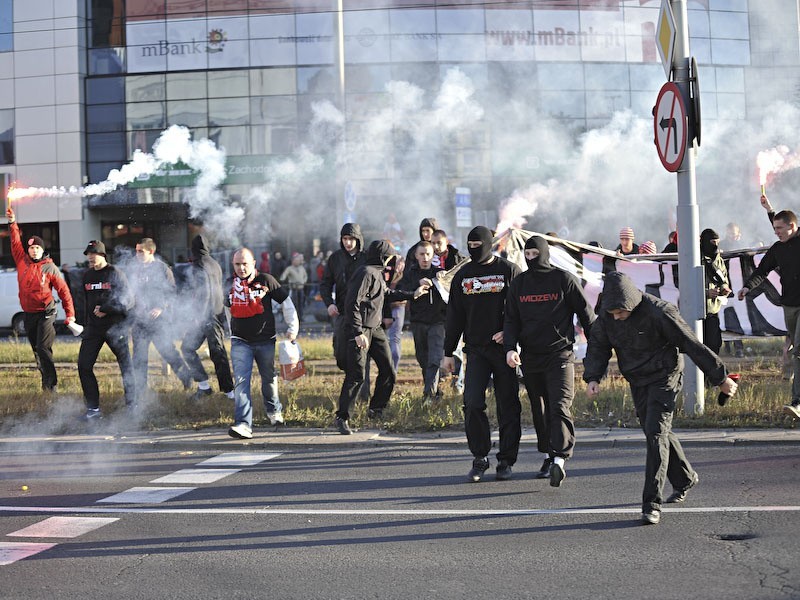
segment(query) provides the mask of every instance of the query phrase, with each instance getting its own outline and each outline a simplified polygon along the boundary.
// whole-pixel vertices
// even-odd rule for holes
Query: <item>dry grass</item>
[[[78,343],[59,341],[54,348],[59,368],[59,395],[41,393],[39,372],[32,365],[32,354],[26,340],[0,341],[0,419],[5,427],[23,423],[55,433],[71,430],[71,418],[82,410],[82,397],[76,366]],[[725,358],[731,370],[742,372],[743,378],[737,396],[724,407],[716,406],[716,390],[707,390],[705,415],[688,416],[679,411],[675,420],[676,427],[792,427],[794,422],[782,414],[781,407],[789,398],[789,382],[782,379],[780,339],[749,342],[750,351],[744,359]],[[288,426],[330,427],[343,377],[331,359],[330,338],[300,339],[306,359],[308,375],[296,381],[280,383],[280,393]],[[153,393],[136,421],[144,429],[172,428],[187,429],[228,426],[232,423],[233,403],[220,393],[198,402],[191,401],[174,376],[161,370],[158,355],[151,354],[150,385]],[[402,362],[395,391],[381,425],[393,431],[428,431],[463,427],[461,399],[446,381],[442,401],[423,407],[421,376],[413,357],[413,342],[404,338]],[[628,386],[614,370],[603,383],[603,391],[596,399],[588,400],[578,370],[573,410],[577,426],[585,427],[638,427]],[[101,390],[101,406],[107,415],[124,414],[121,380],[112,354],[105,347],[96,368]],[[251,386],[257,399],[254,406],[255,425],[264,426],[266,422],[259,392],[260,382],[256,373]],[[358,402],[352,417],[353,424],[358,427],[367,425],[366,406]],[[523,424],[532,426],[530,407],[522,387]],[[494,410],[490,401],[489,414],[494,421]],[[206,369],[214,373],[209,360]]]

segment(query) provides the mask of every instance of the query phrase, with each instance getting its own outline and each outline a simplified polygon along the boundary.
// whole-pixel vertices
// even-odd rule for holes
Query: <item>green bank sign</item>
[[[240,184],[259,184],[267,182],[277,163],[287,160],[285,156],[265,155],[254,155],[250,156],[227,156],[225,167],[227,176],[221,185]],[[149,175],[142,176],[127,185],[131,188],[194,187],[199,173],[181,162],[164,167]],[[327,169],[323,168],[315,177],[322,177]]]

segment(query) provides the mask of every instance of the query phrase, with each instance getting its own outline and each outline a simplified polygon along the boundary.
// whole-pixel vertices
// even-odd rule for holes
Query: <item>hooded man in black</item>
[[[712,229],[706,229],[701,232],[700,239],[701,260],[704,270],[706,307],[703,322],[703,340],[706,346],[714,353],[719,353],[722,345],[722,338],[720,326],[719,313],[722,307],[722,299],[728,296],[732,291],[730,285],[726,266],[719,250],[719,235]]]
[[[675,491],[665,502],[683,502],[689,489],[698,483],[699,478],[684,455],[680,442],[671,429],[677,396],[682,388],[684,361],[682,353],[686,353],[720,391],[730,395],[735,393],[737,384],[727,376],[723,362],[699,340],[674,305],[638,290],[627,275],[614,271],[605,276],[601,313],[592,325],[584,365],[584,380],[587,384],[587,396],[592,397],[599,393],[601,379],[605,376],[612,349],[616,352],[618,369],[629,383],[637,416],[646,436],[647,452],[645,481],[642,499],[642,522],[647,524],[659,523],[665,480],[669,479]]]
[[[395,382],[395,372],[387,336],[382,324],[385,298],[402,300],[417,297],[426,291],[420,288],[414,294],[389,289],[386,281],[391,279],[393,265],[396,259],[389,241],[376,239],[369,247],[366,258],[366,264],[357,269],[348,283],[348,290],[341,317],[344,323],[341,342],[346,348],[347,366],[336,413],[335,423],[340,434],[347,435],[352,433],[349,424],[350,411],[364,384],[368,357],[374,361],[378,369],[374,392],[369,404],[369,418],[380,417],[390,398]]]
[[[196,351],[206,339],[211,359],[214,365],[220,391],[233,398],[234,385],[227,353],[224,343],[224,323],[226,319],[223,304],[224,298],[222,270],[219,264],[210,254],[207,242],[203,235],[198,235],[193,238],[191,245],[193,260],[189,274],[184,299],[193,306],[188,313],[192,321],[182,343],[181,352],[188,366],[194,381],[198,382],[198,389],[195,394],[196,399],[212,394],[207,374]]]
[[[588,336],[595,315],[577,278],[573,275],[552,267],[549,262],[549,247],[547,242],[539,236],[531,236],[526,243],[524,253],[528,269],[512,281],[506,305],[503,339],[507,364],[514,369],[521,364],[526,388],[530,399],[539,450],[545,457],[537,478],[550,477],[550,486],[559,487],[566,475],[564,464],[572,455],[575,442],[575,432],[571,409],[574,393],[574,359],[573,346],[575,339],[574,320],[576,316]],[[521,359],[517,349],[518,343],[521,348]]]
[[[328,260],[319,286],[321,298],[327,307],[328,314],[334,321],[333,346],[335,359],[340,370],[345,371],[347,366],[346,344],[338,344],[343,338],[344,321],[342,317],[344,310],[345,300],[347,296],[348,282],[357,268],[365,264],[366,260],[363,236],[359,225],[355,223],[345,223],[341,229],[340,236],[340,249],[333,252]]]
[[[419,241],[432,241],[433,232],[439,229],[436,218],[432,217],[426,217],[421,220],[419,227]],[[408,249],[406,257],[406,265],[415,264],[415,255],[418,242],[417,242]]]
[[[453,372],[455,364],[453,355],[461,335],[464,339],[464,353],[468,356],[465,376],[464,399],[465,429],[469,448],[474,458],[468,477],[469,481],[478,482],[489,467],[488,455],[492,447],[490,426],[486,410],[486,391],[490,378],[493,378],[500,437],[496,478],[502,480],[511,478],[511,466],[516,462],[521,435],[519,389],[515,370],[507,365],[503,348],[503,330],[505,303],[510,283],[520,272],[519,268],[508,260],[492,255],[493,234],[487,227],[477,226],[468,233],[468,249],[471,260],[456,273],[451,284],[447,315],[442,368],[447,372]]]

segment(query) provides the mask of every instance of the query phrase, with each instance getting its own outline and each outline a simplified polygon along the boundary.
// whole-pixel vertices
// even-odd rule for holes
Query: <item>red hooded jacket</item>
[[[29,313],[43,312],[55,302],[52,293],[54,287],[63,304],[67,319],[75,316],[73,301],[70,291],[58,268],[48,256],[36,262],[31,259],[23,245],[19,225],[15,222],[10,225],[12,254],[16,264],[20,304],[24,312]]]

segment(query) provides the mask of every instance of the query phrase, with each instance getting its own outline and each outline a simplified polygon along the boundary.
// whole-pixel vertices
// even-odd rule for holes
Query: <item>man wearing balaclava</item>
[[[595,316],[578,279],[573,275],[551,266],[549,260],[549,245],[540,236],[531,236],[526,243],[524,251],[527,270],[511,282],[506,307],[503,339],[507,364],[513,368],[521,365],[525,384],[531,404],[539,451],[544,455],[542,467],[536,475],[539,479],[550,477],[550,486],[559,487],[566,476],[565,461],[572,457],[575,440],[575,430],[571,410],[574,393],[574,320],[576,316],[588,337]]]
[[[44,242],[41,237],[35,235],[29,236],[23,246],[21,232],[15,218],[14,212],[10,206],[5,212],[10,226],[12,256],[17,266],[18,290],[20,304],[24,313],[25,332],[36,357],[41,376],[43,391],[56,391],[57,377],[53,357],[52,348],[56,335],[54,326],[57,312],[57,307],[52,293],[55,289],[64,306],[67,324],[76,321],[72,297],[69,288],[57,267],[49,256],[45,253]]]
[[[683,353],[687,355],[722,392],[732,397],[738,386],[728,375],[722,360],[699,340],[673,304],[639,290],[627,275],[614,271],[605,275],[601,308],[597,318],[592,325],[585,359],[583,379],[587,384],[587,395],[591,398],[599,394],[601,381],[606,373],[613,349],[616,353],[618,369],[629,383],[637,417],[646,436],[647,452],[641,521],[644,525],[660,523],[664,484],[668,478],[674,490],[665,503],[681,503],[685,501],[688,491],[699,482],[699,477],[685,457],[681,444],[671,428],[677,397],[682,387],[684,366]]]
[[[479,482],[490,465],[488,455],[491,449],[491,432],[486,410],[486,391],[490,378],[493,378],[499,428],[499,450],[497,454],[497,480],[510,479],[511,468],[516,461],[521,437],[519,389],[515,370],[507,365],[503,345],[503,329],[505,305],[510,283],[521,271],[515,264],[492,253],[493,233],[482,225],[469,231],[467,245],[471,260],[456,273],[451,284],[447,314],[442,368],[447,372],[453,372],[455,364],[453,354],[462,333],[464,341],[464,352],[467,356],[463,398],[466,436],[474,460],[467,480]]]
[[[348,283],[347,296],[344,302],[342,318],[344,322],[341,341],[346,351],[346,368],[334,422],[340,434],[347,435],[352,433],[350,425],[350,412],[364,385],[367,362],[371,357],[378,369],[373,395],[369,403],[368,416],[371,420],[380,418],[389,401],[395,382],[396,375],[386,332],[383,328],[384,301],[405,300],[421,296],[428,288],[420,286],[416,292],[392,291],[387,285],[393,274],[393,266],[398,259],[389,240],[375,240],[369,246],[366,256],[366,264],[357,269]]]
[[[705,283],[706,312],[703,322],[703,340],[706,346],[715,353],[719,353],[722,345],[722,339],[719,316],[723,301],[731,292],[728,274],[724,261],[719,250],[720,236],[712,229],[706,229],[701,232],[700,239],[701,261],[704,269]]]

